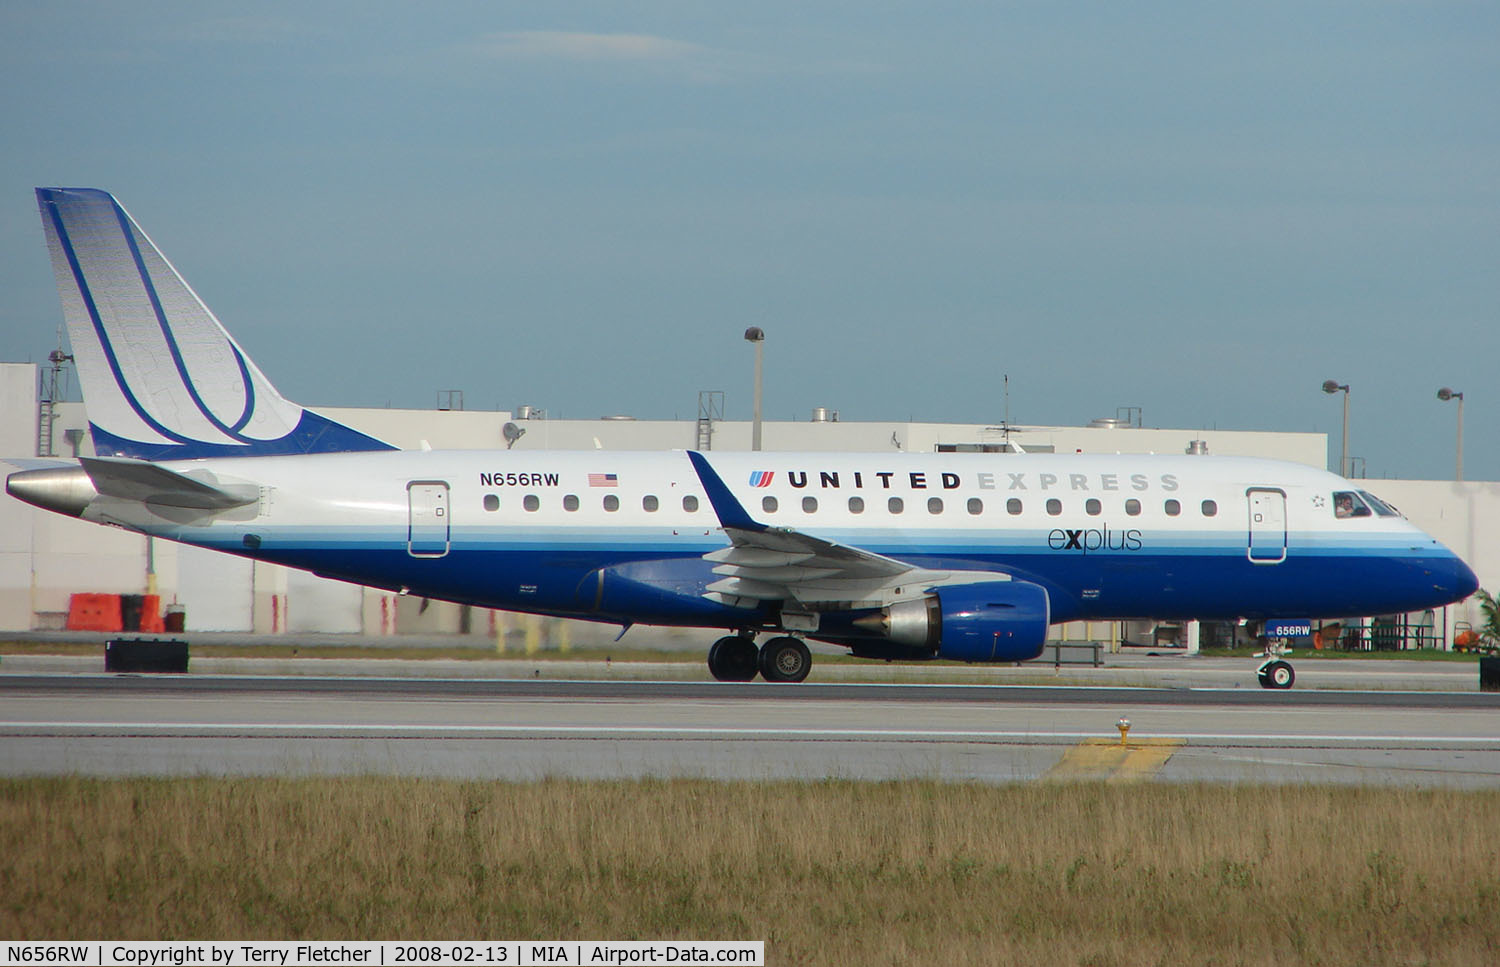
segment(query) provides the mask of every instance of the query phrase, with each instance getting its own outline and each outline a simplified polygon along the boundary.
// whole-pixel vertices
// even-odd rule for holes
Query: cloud
[[[647,34],[611,34],[553,31],[514,31],[488,34],[475,42],[474,47],[484,55],[502,59],[544,59],[601,62],[628,62],[651,63],[699,61],[710,58],[712,51],[702,46]]]

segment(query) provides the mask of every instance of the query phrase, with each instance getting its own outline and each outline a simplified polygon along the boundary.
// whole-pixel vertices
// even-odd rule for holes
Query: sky
[[[435,407],[440,390],[460,389],[470,410],[536,405],[560,417],[693,418],[700,389],[725,390],[728,418],[750,418],[753,354],[743,330],[765,329],[766,418],[806,420],[816,405],[840,410],[843,420],[1001,421],[1006,374],[1014,424],[1079,424],[1136,405],[1149,426],[1326,432],[1337,464],[1343,401],[1319,389],[1326,378],[1351,385],[1351,448],[1371,477],[1451,478],[1457,407],[1435,398],[1442,385],[1465,393],[1465,477],[1499,480],[1500,325],[1500,6],[1490,2],[1021,3],[702,3],[95,2],[7,0],[0,16],[0,361],[42,361],[62,319],[32,191],[35,186],[101,187],[114,193],[286,397],[312,405]]]

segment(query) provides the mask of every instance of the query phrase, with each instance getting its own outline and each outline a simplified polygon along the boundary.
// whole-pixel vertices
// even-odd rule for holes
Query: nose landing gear
[[[1266,659],[1258,669],[1258,680],[1262,688],[1273,689],[1290,689],[1295,681],[1295,673],[1291,665],[1281,658],[1290,651],[1282,639],[1268,639],[1266,650],[1255,657]]]
[[[1258,672],[1258,680],[1263,688],[1274,689],[1290,689],[1295,681],[1295,672],[1289,663],[1278,659],[1269,661],[1262,665]]]
[[[715,680],[731,682],[749,682],[759,674],[768,682],[781,683],[796,683],[805,680],[811,669],[811,655],[804,642],[795,636],[779,636],[769,640],[759,648],[755,645],[753,633],[723,637],[712,645],[708,654],[708,667]]]

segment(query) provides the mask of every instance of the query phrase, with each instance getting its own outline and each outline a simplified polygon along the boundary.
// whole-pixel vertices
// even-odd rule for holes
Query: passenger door
[[[1266,488],[1250,488],[1247,493],[1249,519],[1248,556],[1251,562],[1261,564],[1275,564],[1285,560],[1287,555],[1286,501],[1284,492],[1278,489]]]
[[[433,558],[448,554],[450,537],[449,488],[445,481],[413,481],[408,484],[409,523],[408,532],[408,551],[411,556]]]

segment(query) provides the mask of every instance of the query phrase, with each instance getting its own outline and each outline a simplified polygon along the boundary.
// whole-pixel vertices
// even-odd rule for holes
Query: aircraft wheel
[[[737,635],[732,635],[717,640],[710,648],[707,661],[710,672],[716,680],[730,682],[748,682],[754,679],[758,671],[758,651],[752,639]]]
[[[1267,687],[1275,689],[1291,689],[1295,679],[1295,674],[1291,665],[1284,661],[1275,661],[1269,665],[1265,671],[1265,675],[1269,683]]]
[[[796,683],[806,680],[811,668],[811,656],[807,647],[799,638],[784,636],[771,639],[760,649],[759,664],[762,676],[767,682]]]

